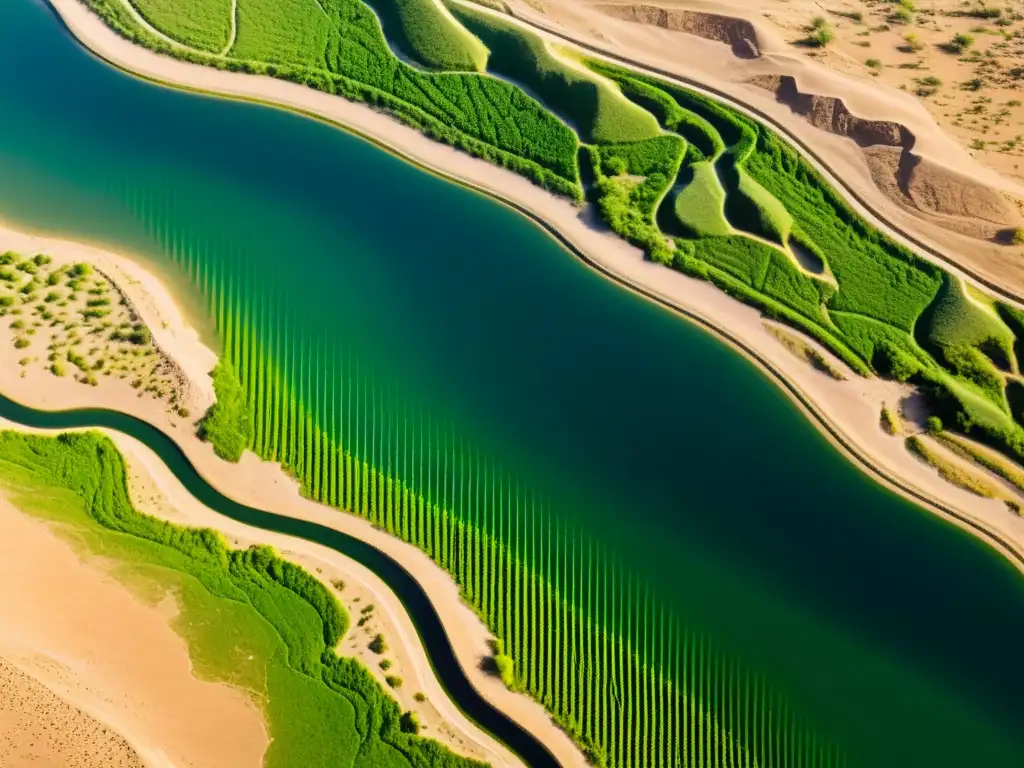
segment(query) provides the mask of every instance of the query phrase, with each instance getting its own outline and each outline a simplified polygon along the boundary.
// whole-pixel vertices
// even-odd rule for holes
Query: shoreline
[[[907,453],[900,441],[882,433],[876,422],[883,403],[893,407],[908,390],[879,379],[864,380],[851,373],[849,382],[835,382],[796,359],[760,326],[760,312],[732,298],[708,283],[642,260],[640,252],[609,231],[603,231],[579,209],[513,173],[439,143],[369,107],[273,78],[221,71],[155,54],[118,36],[78,0],[46,0],[74,37],[88,50],[113,67],[160,85],[297,112],[333,125],[427,171],[508,206],[557,239],[575,257],[607,278],[708,330],[752,362],[781,389],[862,472],[989,544],[1024,573],[1024,521],[1014,517],[1001,503],[982,500],[948,484]],[[812,340],[805,339],[842,370],[848,369]]]
[[[277,464],[265,462],[248,450],[237,465],[216,457],[211,446],[196,437],[195,423],[214,400],[209,372],[215,357],[189,325],[164,285],[136,264],[131,271],[136,277],[119,286],[137,308],[142,320],[151,330],[155,344],[166,351],[173,346],[184,371],[204,371],[185,401],[191,415],[184,419],[169,412],[162,400],[142,396],[125,381],[104,377],[93,387],[65,377],[61,379],[42,369],[19,370],[19,366],[0,367],[0,392],[14,401],[41,410],[100,408],[122,412],[148,423],[170,437],[199,475],[220,493],[241,504],[316,523],[357,538],[393,559],[422,586],[441,621],[464,677],[491,706],[504,713],[544,745],[565,768],[584,768],[587,764],[582,752],[537,701],[510,690],[496,677],[482,670],[480,662],[491,655],[491,632],[464,601],[455,580],[419,549],[394,537],[360,517],[325,506],[302,496],[298,483]],[[387,612],[398,628],[413,668],[407,679],[420,681],[430,703],[439,709],[461,738],[482,744],[496,767],[523,765],[508,749],[468,718],[444,690],[406,608],[383,581],[352,559],[313,542],[264,531],[255,536],[252,527],[243,539],[269,542],[278,537],[288,545],[280,547],[282,554],[296,552],[364,573],[366,583],[378,585],[379,603],[390,607]],[[0,252],[31,244],[29,253],[44,252],[54,256],[54,262],[94,259],[108,268],[124,259],[111,253],[69,241],[21,234],[0,226]],[[212,512],[202,525],[221,529],[246,526]],[[134,445],[143,455],[149,450],[117,433],[117,446]],[[181,487],[166,467],[166,487]],[[159,471],[162,464],[149,453],[149,465]],[[411,684],[406,691],[388,693],[410,697],[415,692]],[[437,738],[440,731],[431,728],[425,735]],[[375,665],[369,665],[371,673],[383,679]]]

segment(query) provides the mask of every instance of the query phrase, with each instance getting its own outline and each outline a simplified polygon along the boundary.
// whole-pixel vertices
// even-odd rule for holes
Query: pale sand
[[[37,768],[41,766],[64,766],[70,768],[140,768],[146,764],[124,738],[97,720],[58,696],[27,674],[0,658],[0,747],[0,764],[8,768]]]
[[[198,67],[151,54],[120,39],[75,0],[52,0],[78,38],[110,60],[154,78],[198,88],[275,101],[302,111],[317,113],[397,148],[407,157],[488,190],[537,212],[601,269],[639,287],[715,329],[757,359],[815,412],[825,425],[865,464],[872,466],[922,497],[934,500],[1001,539],[993,546],[1018,552],[1024,548],[1024,524],[997,502],[982,501],[949,485],[906,453],[900,440],[886,436],[877,426],[882,402],[895,403],[904,393],[901,387],[877,380],[866,381],[851,375],[848,382],[835,382],[796,358],[764,329],[757,311],[739,304],[709,284],[643,261],[638,252],[611,234],[599,232],[578,209],[540,190],[526,180],[438,144],[373,110],[288,83]],[[487,698],[542,739],[564,764],[581,764],[582,757],[539,705],[510,692],[477,668],[489,635],[479,619],[460,601],[456,584],[421,552],[373,528],[366,521],[331,510],[300,497],[295,483],[278,468],[247,455],[239,465],[229,465],[215,458],[210,448],[181,429],[172,432],[191,460],[214,486],[245,503],[316,521],[356,535],[396,558],[423,584],[447,628],[464,671]],[[123,399],[103,384],[94,388],[76,387],[45,376],[19,378],[10,370],[1,370],[0,390],[26,404],[46,408],[98,405],[125,411],[164,426],[163,414],[148,411],[144,402]],[[146,318],[158,341],[173,324],[161,317]],[[194,338],[195,350],[178,353],[210,360]]]
[[[79,731],[63,732],[64,749],[72,749],[81,735],[83,751],[90,747],[86,722],[67,719],[76,708],[120,735],[146,764],[154,768],[215,766],[251,768],[261,765],[268,740],[261,713],[248,694],[228,686],[198,681],[194,676],[185,643],[169,626],[170,611],[146,606],[110,576],[99,562],[84,563],[69,544],[54,536],[46,524],[22,513],[0,496],[0,628],[0,656],[62,698],[69,706],[53,725],[79,726]],[[47,710],[41,710],[35,728],[47,728]],[[113,743],[110,756],[127,752]],[[53,748],[61,747],[60,739],[54,738]]]

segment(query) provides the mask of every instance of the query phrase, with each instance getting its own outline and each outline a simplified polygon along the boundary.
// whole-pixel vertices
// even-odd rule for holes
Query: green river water
[[[121,74],[81,50],[39,0],[6,0],[0,7],[0,219],[14,227],[88,241],[137,256],[167,278],[211,341],[239,368],[258,414],[261,453],[294,460],[295,443],[340,446],[431,500],[458,534],[436,558],[466,582],[538,691],[593,731],[616,765],[965,766],[1024,766],[1024,584],[1016,570],[977,541],[883,489],[848,463],[757,369],[711,336],[589,271],[537,226],[499,204],[418,170],[352,135],[286,112],[172,91]],[[334,467],[309,454],[302,459],[324,479]],[[498,597],[483,588],[498,562]],[[473,571],[476,551],[490,564]]]

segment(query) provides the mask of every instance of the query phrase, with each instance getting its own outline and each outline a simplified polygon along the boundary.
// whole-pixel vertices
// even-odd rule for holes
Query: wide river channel
[[[223,344],[224,285],[233,299],[252,302],[246,341],[261,344],[312,413],[360,455],[378,464],[404,461],[409,424],[459,451],[459,466],[496,467],[509,498],[545,498],[556,529],[572,534],[637,584],[637,600],[675,616],[670,626],[709,640],[728,669],[755,675],[807,723],[806,738],[835,745],[836,764],[867,768],[965,766],[1020,768],[1024,763],[1024,583],[1016,569],[973,538],[882,488],[846,461],[761,371],[707,333],[591,272],[536,225],[496,202],[430,175],[341,130],[279,110],[185,93],[147,83],[113,69],[81,49],[41,0],[0,2],[0,220],[13,227],[97,244],[140,258],[167,279],[212,346]],[[372,401],[374,428],[352,433],[327,400],[332,372],[351,382],[353,365]],[[465,480],[436,454],[425,475],[442,478],[441,499],[454,509]],[[317,363],[291,369],[273,354],[300,345]],[[808,745],[806,759],[761,759],[780,768],[821,765]],[[521,528],[498,522],[500,535],[529,543]],[[625,610],[607,620],[618,630],[631,625]],[[663,617],[660,648],[647,659],[666,659]],[[378,408],[389,427],[377,433]]]

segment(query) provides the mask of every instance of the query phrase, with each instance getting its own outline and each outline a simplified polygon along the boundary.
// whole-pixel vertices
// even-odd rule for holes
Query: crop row
[[[559,513],[556,502],[538,493],[457,435],[451,426],[410,405],[377,381],[372,369],[338,348],[304,342],[279,324],[272,309],[253,304],[244,285],[216,277],[212,311],[223,341],[225,363],[236,372],[253,420],[252,451],[287,467],[310,498],[353,513],[423,550],[454,577],[467,601],[501,640],[505,654],[513,660],[514,686],[541,702],[594,757],[614,766],[753,766],[808,750],[808,766],[843,766],[843,756],[772,692],[769,684],[717,649],[711,638],[687,627],[626,565],[611,560],[594,539]]]

